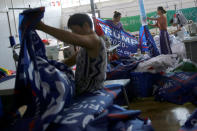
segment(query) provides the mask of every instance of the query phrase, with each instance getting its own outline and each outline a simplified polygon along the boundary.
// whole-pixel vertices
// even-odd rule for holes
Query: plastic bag
[[[159,35],[156,35],[154,38],[154,40],[159,51],[160,52],[161,52],[160,49],[160,39]]]
[[[171,48],[173,53],[178,55],[178,57],[182,59],[186,58],[186,51],[184,43],[181,41],[182,40],[177,37],[171,37],[170,42],[171,40]]]
[[[170,43],[171,47],[171,49],[173,54],[177,54],[179,58],[180,57],[182,59],[186,58],[186,51],[184,43],[181,41],[183,40],[178,37],[173,36],[175,35],[170,35],[169,37],[171,45]],[[154,38],[154,40],[159,51],[160,51],[160,39],[159,35],[156,35]]]
[[[171,67],[175,64],[177,60],[176,57],[178,56],[174,55],[161,55],[156,57],[155,57],[149,60],[139,63],[138,67],[135,70],[135,72],[143,72],[158,73],[164,71],[170,67]]]

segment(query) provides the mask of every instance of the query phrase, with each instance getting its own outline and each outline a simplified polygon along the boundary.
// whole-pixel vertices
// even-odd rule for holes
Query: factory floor
[[[154,101],[154,98],[147,98],[143,99],[138,99],[134,101],[130,102],[130,109],[135,110],[142,110],[141,117],[146,118],[150,118],[152,122],[153,127],[155,130],[156,131],[178,131],[183,124],[187,119],[190,114],[196,109],[197,109],[197,106],[192,105],[191,103],[187,103],[183,105],[178,105],[166,102],[158,102]],[[21,113],[23,115],[26,109],[26,106],[24,106],[19,109],[19,110]],[[61,51],[59,55],[59,60],[62,60],[63,58],[63,52]]]
[[[197,107],[191,104],[192,103],[187,103],[183,105],[178,105],[166,102],[157,102],[152,98],[145,98],[147,99],[142,99],[131,102],[131,104],[130,108],[132,109],[141,110],[142,112],[141,116],[144,118],[148,118],[147,117],[151,119],[153,127],[155,130],[156,131],[178,131],[183,124],[184,124],[188,117]]]
[[[144,118],[150,118],[152,122],[152,125],[155,130],[156,131],[177,131],[180,129],[181,125],[183,125],[187,119],[189,115],[197,109],[197,106],[194,105],[190,103],[187,103],[183,105],[178,105],[166,102],[158,102],[154,101],[154,98],[146,98],[144,99],[138,99],[134,101],[130,102],[130,109],[135,110],[141,110],[141,117]],[[23,115],[26,109],[26,106],[24,106],[19,109],[19,112]]]

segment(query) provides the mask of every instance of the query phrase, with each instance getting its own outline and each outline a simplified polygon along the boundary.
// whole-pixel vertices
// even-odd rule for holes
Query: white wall
[[[134,16],[139,15],[140,11],[139,10],[138,0],[112,0],[102,3],[96,3],[97,7],[100,11],[100,14],[101,18],[111,18],[113,17],[113,13],[115,10],[120,12],[122,13],[122,17],[129,16]],[[158,6],[162,6],[168,10],[173,10],[175,4],[177,5],[177,9],[183,8],[187,8],[194,7],[195,5],[194,0],[145,0],[144,1],[145,8],[147,13],[150,12],[156,11]],[[66,26],[67,21],[70,15],[71,15],[78,12],[90,12],[91,10],[90,5],[86,5],[84,6],[68,8],[63,8],[62,11],[62,26]],[[182,1],[182,5],[181,2]]]
[[[61,8],[59,7],[53,7],[49,6],[49,3],[54,0],[13,0],[14,7],[20,8],[29,7],[29,4],[32,8],[35,7],[44,6],[42,5],[48,6],[46,9],[45,17],[44,18],[44,22],[52,26],[58,27],[58,28],[62,27],[62,28],[67,25],[67,21],[70,15],[71,15],[78,12],[90,12],[91,10],[90,5],[81,6],[79,7],[65,8],[61,10]],[[100,11],[101,18],[110,18],[113,16],[113,12],[116,10],[121,12],[123,17],[126,16],[132,16],[139,15],[139,11],[138,2],[137,0],[112,0],[102,3],[96,3],[97,7]],[[6,13],[0,13],[0,66],[10,69],[15,69],[14,62],[12,58],[12,53],[10,48],[7,47],[11,44],[9,44],[9,42],[8,38],[10,34],[9,33],[7,18]],[[147,12],[151,12],[156,10],[157,6],[164,6],[168,10],[174,9],[174,4],[177,4],[177,8],[181,8],[180,0],[144,0],[145,6]],[[16,33],[14,21],[12,11],[9,11],[10,21],[11,23],[12,33],[16,40],[16,43],[19,43],[18,38],[17,36],[16,38]],[[0,11],[4,10],[6,7],[6,5],[9,9],[11,6],[11,0],[0,0]],[[182,0],[182,8],[195,7],[194,0]],[[18,14],[23,10],[16,10],[15,12],[17,29],[18,27]],[[47,35],[47,37],[45,33],[38,32],[42,38],[51,38],[51,37]]]
[[[61,22],[61,6],[54,6],[56,7],[50,6],[50,2],[54,0],[13,0],[14,9],[15,8],[28,8],[30,4],[31,8],[43,6],[47,6],[46,9],[44,18],[44,22],[50,25],[55,27],[60,28]],[[9,69],[15,70],[15,67],[14,62],[12,58],[12,52],[10,48],[8,48],[10,44],[9,45],[9,41],[8,37],[10,36],[9,31],[7,17],[6,13],[0,13],[0,67],[3,67]],[[16,25],[17,31],[15,29],[14,19],[12,10],[9,10],[10,21],[11,25],[12,33],[15,38],[17,45],[19,42],[19,40],[16,34],[17,34],[18,28],[18,16],[21,11],[22,13],[22,10],[15,10],[16,21]],[[6,6],[9,8],[11,8],[11,0],[0,0],[0,11],[5,10]],[[39,32],[41,38],[51,38],[48,34],[46,37],[46,34],[41,32]]]

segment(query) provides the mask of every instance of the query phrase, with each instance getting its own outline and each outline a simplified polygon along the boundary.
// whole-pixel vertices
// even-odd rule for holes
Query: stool
[[[110,85],[117,84],[122,85],[121,88],[122,86],[121,90],[123,91],[124,97],[126,101],[128,107],[130,110],[130,104],[127,93],[125,87],[130,83],[130,79],[121,79],[119,80],[108,80],[104,82],[104,84],[105,86]]]

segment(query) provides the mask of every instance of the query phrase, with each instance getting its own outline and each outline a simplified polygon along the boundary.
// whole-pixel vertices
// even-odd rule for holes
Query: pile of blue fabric
[[[154,74],[143,72],[134,72],[139,63],[145,61],[145,59],[143,60],[138,60],[130,58],[122,58],[114,61],[111,61],[108,67],[107,74],[107,80],[126,79],[130,79],[131,81],[129,85],[127,87],[127,92],[129,96],[136,97],[149,97],[153,95],[153,86],[157,80],[162,77],[161,76],[160,74]]]
[[[197,104],[197,73],[193,72],[173,72],[165,74],[155,74],[144,72],[133,72],[137,66],[141,61],[137,61],[133,59],[118,59],[120,60],[112,61],[110,64],[110,70],[108,67],[107,78],[108,80],[123,79],[130,79],[131,81],[127,89],[129,96],[131,95],[134,97],[146,97],[155,96],[156,101],[166,101],[171,102],[177,104],[183,104],[187,102],[192,102],[193,104]]]
[[[154,74],[146,72],[131,72],[130,75],[131,82],[130,86],[128,90],[129,93],[134,95],[136,97],[142,97],[140,98],[146,97],[150,97],[154,95],[154,89],[153,85],[156,84],[157,81],[160,80],[161,76],[161,74]]]
[[[126,58],[122,58],[114,61],[111,61],[108,65],[107,76],[107,80],[125,79],[129,79],[130,77],[130,72],[132,72],[136,68],[140,61],[134,60],[136,59]]]
[[[162,76],[160,80],[158,80],[156,85],[155,88],[155,99],[159,101],[166,101],[171,102],[177,104],[183,104],[187,102],[191,102],[195,104],[197,104],[197,73],[193,72],[177,72],[173,73],[169,73],[165,75]]]
[[[45,47],[35,30],[35,25],[44,17],[44,8],[37,8],[25,11],[20,14],[20,25],[19,31],[21,44],[21,48],[18,65],[15,88],[14,102],[13,106],[8,114],[5,113],[0,119],[0,130],[25,130],[23,131],[30,130],[37,131],[46,130],[50,131],[55,130],[62,131],[60,130],[83,131],[90,131],[94,130],[96,131],[111,130],[118,131],[122,130],[145,131],[153,131],[150,120],[144,120],[138,117],[141,112],[137,110],[127,110],[116,105],[113,105],[113,101],[118,94],[120,93],[121,89],[120,85],[109,85],[103,89],[74,98],[73,97],[75,91],[74,76],[70,68],[63,64],[55,61],[48,60],[45,54]],[[28,105],[24,115],[22,117],[18,112],[18,108],[24,105]]]

